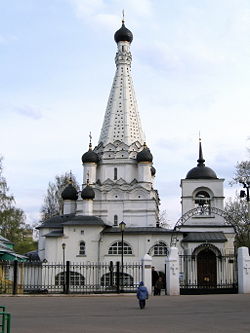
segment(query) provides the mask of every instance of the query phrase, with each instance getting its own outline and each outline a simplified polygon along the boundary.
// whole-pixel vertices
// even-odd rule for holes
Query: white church
[[[156,171],[153,165],[153,156],[147,144],[140,120],[131,72],[132,55],[130,49],[133,38],[132,32],[126,28],[123,20],[120,30],[116,31],[114,37],[117,47],[115,60],[116,70],[108,101],[98,144],[92,149],[91,137],[88,151],[82,155],[83,173],[83,189],[79,194],[70,181],[62,193],[64,204],[63,215],[53,217],[39,225],[39,244],[38,253],[41,261],[54,262],[62,262],[64,255],[64,260],[80,263],[120,261],[123,246],[123,258],[126,263],[139,262],[146,253],[152,257],[152,264],[158,272],[164,272],[165,259],[172,243],[178,248],[179,254],[191,258],[198,258],[195,278],[200,284],[217,283],[225,280],[219,273],[219,261],[226,256],[233,256],[235,235],[233,227],[225,221],[223,212],[224,198],[224,179],[218,178],[214,170],[206,166],[200,141],[199,146],[197,165],[187,172],[186,177],[181,180],[181,203],[182,215],[172,231],[159,225],[159,195],[154,186]],[[190,271],[185,273],[182,266],[179,279],[191,279]],[[203,258],[209,263],[209,270],[203,267]],[[126,225],[122,234],[120,224],[122,220]]]

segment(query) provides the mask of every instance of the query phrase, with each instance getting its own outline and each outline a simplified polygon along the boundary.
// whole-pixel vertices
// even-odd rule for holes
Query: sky
[[[180,179],[185,178],[187,172],[197,164],[199,131],[201,136],[205,164],[214,170],[219,178],[225,178],[225,198],[234,197],[236,188],[229,186],[237,161],[250,159],[246,148],[250,146],[250,0],[244,0],[98,0],[10,0],[0,2],[0,153],[4,158],[4,175],[16,200],[16,206],[24,210],[29,224],[40,220],[40,210],[49,183],[58,175],[71,171],[82,184],[82,170],[81,155],[88,150],[89,134],[91,130],[94,146],[98,141],[115,69],[114,59],[117,48],[112,35],[120,28],[123,8],[125,12],[125,24],[133,32],[134,38],[131,48],[133,58],[132,73],[142,125],[147,139],[147,143],[154,157],[154,165],[157,171],[155,185],[160,195],[162,211],[166,210],[168,222],[173,226],[181,215],[180,196]]]

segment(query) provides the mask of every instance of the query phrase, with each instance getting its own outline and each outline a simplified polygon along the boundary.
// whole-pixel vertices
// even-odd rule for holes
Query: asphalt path
[[[11,333],[83,333],[95,332],[120,333],[136,332],[141,333],[149,332],[158,333],[164,332],[171,333],[222,332],[231,333],[250,332],[250,295],[239,295],[207,295],[185,296],[151,296],[146,305],[146,309],[140,310],[135,295],[99,296],[17,296],[1,296],[0,305],[5,305],[12,316],[11,326]]]

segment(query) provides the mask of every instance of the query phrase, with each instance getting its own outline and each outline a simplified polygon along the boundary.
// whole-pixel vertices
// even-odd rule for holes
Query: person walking
[[[162,277],[159,277],[155,284],[154,291],[154,295],[161,295],[161,290],[163,287],[163,281]]]
[[[144,285],[143,281],[141,281],[137,290],[137,297],[139,301],[139,303],[140,309],[146,308],[145,307],[146,303],[146,299],[148,299],[148,291],[146,287]]]
[[[152,268],[152,284],[154,295],[156,295],[155,292],[155,285],[159,277],[159,276],[156,270],[155,269],[154,265]]]

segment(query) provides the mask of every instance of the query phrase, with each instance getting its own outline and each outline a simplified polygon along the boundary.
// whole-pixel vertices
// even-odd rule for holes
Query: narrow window
[[[114,215],[114,226],[117,226],[118,224],[118,216],[116,215]]]
[[[114,168],[114,180],[117,180],[117,168]]]
[[[83,241],[80,242],[79,251],[79,255],[85,255],[85,242]]]

